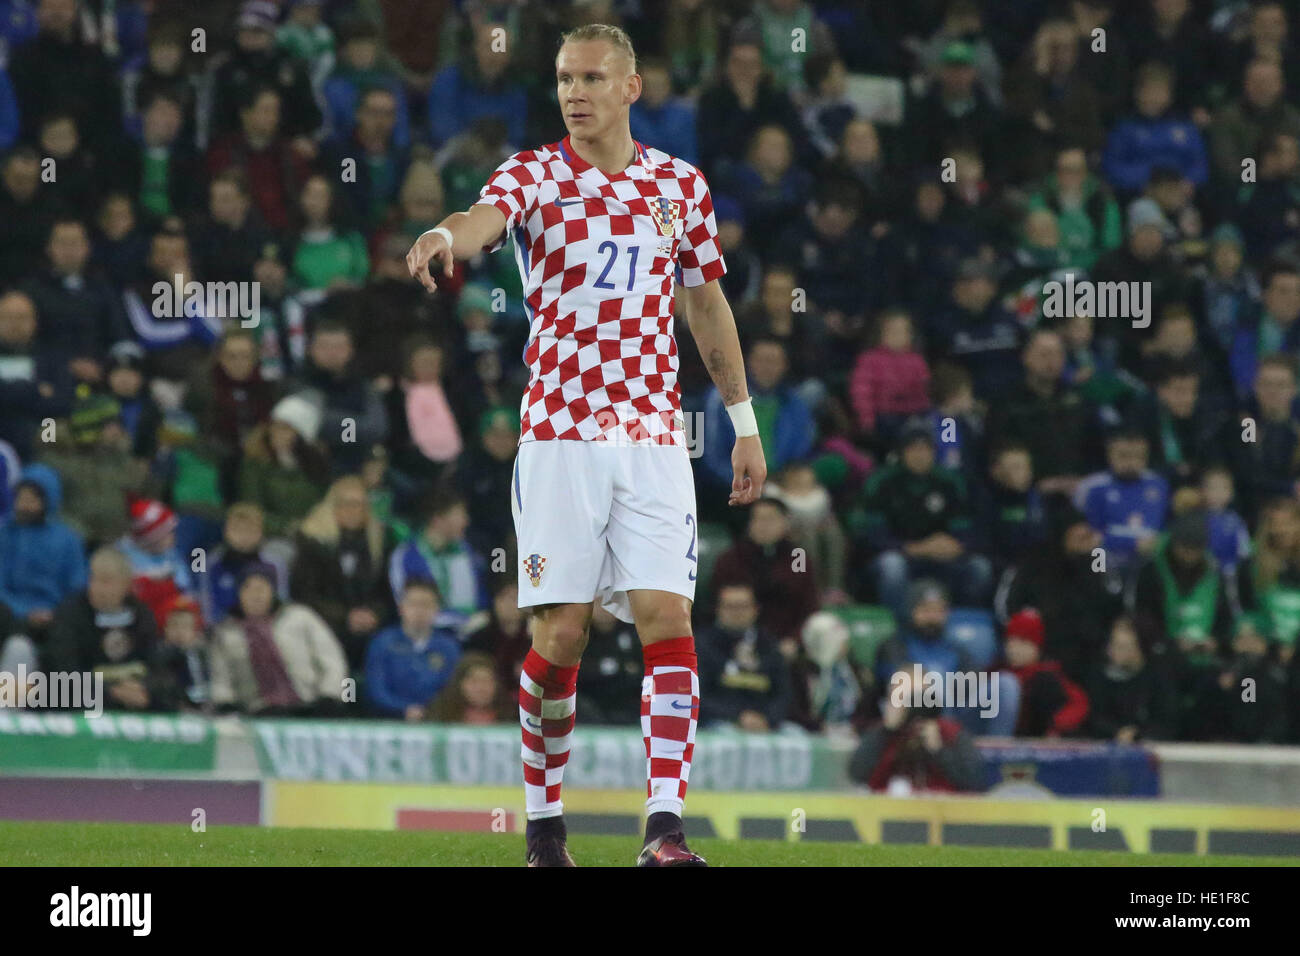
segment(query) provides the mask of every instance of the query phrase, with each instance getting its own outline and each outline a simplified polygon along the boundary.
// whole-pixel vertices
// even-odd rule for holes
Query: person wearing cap
[[[1214,666],[1231,632],[1231,605],[1224,581],[1208,548],[1208,530],[1203,512],[1188,512],[1176,519],[1167,534],[1159,539],[1148,561],[1139,569],[1133,591],[1133,613],[1147,653],[1167,655],[1177,666],[1180,681],[1186,686],[1195,682],[1198,673]]]
[[[992,586],[990,562],[985,556],[969,551],[966,540],[971,531],[970,504],[962,478],[935,465],[936,432],[930,420],[919,417],[909,420],[900,431],[896,459],[873,472],[864,487],[862,497],[850,522],[861,556],[875,555],[868,568],[879,601],[905,620],[908,583],[919,576],[935,577],[945,582],[962,606],[982,606]]]
[[[114,398],[83,385],[79,387],[68,420],[57,422],[53,441],[45,445],[36,459],[57,471],[64,483],[64,520],[93,547],[114,542],[128,531],[127,496],[140,490],[143,484],[143,467],[132,457],[129,438],[122,424],[120,406]]]
[[[938,163],[951,153],[951,143],[972,143],[982,156],[996,156],[1000,153],[994,146],[1003,122],[1000,110],[993,103],[978,80],[975,48],[963,40],[954,40],[945,45],[940,57],[936,79],[930,84],[927,92],[910,110],[907,127],[913,139],[912,153],[916,162],[922,164]]]
[[[135,342],[121,342],[110,349],[106,369],[107,392],[117,401],[123,426],[131,440],[132,455],[139,460],[151,461],[158,448],[158,433],[163,421],[163,415],[159,406],[148,389],[144,366],[145,358],[143,349]]]
[[[882,686],[888,687],[898,671],[911,672],[913,665],[919,664],[923,671],[934,671],[942,674],[962,672],[970,669],[969,657],[961,646],[947,637],[946,630],[951,607],[949,592],[938,579],[927,577],[920,577],[907,585],[903,593],[903,600],[897,612],[897,628],[895,634],[881,645],[876,657],[876,677]]]
[[[306,140],[321,127],[322,115],[315,99],[307,67],[286,50],[276,48],[275,41],[279,18],[279,6],[272,0],[246,0],[240,6],[236,21],[235,43],[229,58],[217,70],[214,82],[214,138],[235,132],[239,126],[239,113],[254,89],[265,87],[275,90],[281,98],[281,127],[287,136],[297,138],[294,149],[306,152]]]
[[[177,517],[174,511],[161,501],[138,497],[130,500],[131,533],[118,541],[116,547],[127,557],[132,569],[132,591],[154,614],[161,630],[162,625],[161,612],[164,605],[178,594],[192,595],[197,593],[197,584],[190,569],[190,555],[181,553],[177,546]]]
[[[1208,153],[1199,130],[1189,118],[1173,112],[1175,78],[1169,65],[1151,60],[1137,71],[1134,83],[1134,101],[1137,112],[1111,127],[1102,160],[1102,168],[1109,183],[1123,197],[1130,198],[1139,194],[1146,184],[1154,167],[1164,165],[1176,170],[1196,187],[1204,186],[1209,176]]]
[[[980,257],[969,257],[962,260],[952,283],[950,300],[923,321],[926,338],[943,358],[966,369],[972,376],[976,398],[988,402],[1013,388],[1020,373],[1019,354],[1023,336],[1021,324],[998,298],[999,272],[996,265]]]
[[[1066,676],[1058,662],[1045,658],[1043,652],[1046,638],[1043,620],[1036,608],[1024,608],[1011,617],[1005,626],[1004,651],[1007,667],[1020,683],[1020,703],[1015,736],[1028,737],[1049,737],[1074,736],[1080,732],[1089,712],[1089,701],[1084,690]]]
[[[239,480],[239,498],[261,506],[265,519],[265,529],[268,535],[279,536],[291,533],[324,494],[329,477],[328,459],[315,442],[321,423],[320,413],[316,406],[299,396],[290,395],[278,402],[272,410],[270,421],[254,430],[245,445]]]
[[[298,603],[282,603],[277,596],[278,574],[271,564],[255,563],[246,566],[241,576],[237,604],[229,618],[215,629],[210,643],[211,699],[218,711],[233,711],[262,716],[332,716],[344,710],[344,681],[349,675],[344,651],[324,620],[313,609]]]
[[[63,488],[58,473],[45,465],[33,464],[25,468],[15,488],[13,513],[0,526],[0,603],[15,615],[27,635],[38,640],[43,638],[58,606],[67,595],[85,586],[86,568],[82,539],[59,518]]]
[[[189,595],[177,594],[163,602],[158,609],[158,617],[162,638],[153,663],[155,674],[155,702],[160,709],[172,712],[193,712],[206,713],[211,710],[210,673],[205,635],[205,623],[198,602]]]

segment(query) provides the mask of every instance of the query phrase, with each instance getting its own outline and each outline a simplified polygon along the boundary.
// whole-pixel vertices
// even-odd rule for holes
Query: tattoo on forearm
[[[736,369],[728,362],[721,349],[714,348],[709,354],[706,365],[712,379],[719,390],[725,405],[731,405],[741,400],[742,382]]]

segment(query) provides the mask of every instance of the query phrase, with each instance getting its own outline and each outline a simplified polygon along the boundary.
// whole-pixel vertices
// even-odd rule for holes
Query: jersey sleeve
[[[493,253],[503,246],[512,232],[528,215],[535,203],[539,186],[544,174],[544,167],[531,150],[511,156],[497,168],[482,189],[477,204],[494,205],[506,218],[506,226],[502,234],[484,249]]]
[[[695,198],[689,205],[684,225],[684,234],[678,248],[678,282],[686,287],[697,287],[719,278],[726,272],[709,188],[702,175],[697,172],[694,178],[695,188]]]

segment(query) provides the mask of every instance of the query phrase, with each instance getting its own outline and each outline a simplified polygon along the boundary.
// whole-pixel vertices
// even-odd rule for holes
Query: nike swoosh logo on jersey
[[[678,701],[672,701],[671,706],[675,709],[685,709],[690,710],[693,706],[692,704],[688,704],[684,706],[679,705]]]
[[[583,198],[564,200],[557,198],[554,202],[555,206],[560,207],[572,205],[578,203],[583,203],[587,200]]]
[[[530,718],[525,718],[525,722],[528,726],[533,727],[540,729],[542,728],[542,723],[539,721],[535,722]]]

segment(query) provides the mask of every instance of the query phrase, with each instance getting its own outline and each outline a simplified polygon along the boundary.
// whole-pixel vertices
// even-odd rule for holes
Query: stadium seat
[[[698,561],[696,586],[698,594],[705,595],[711,594],[711,581],[715,564],[720,554],[732,545],[732,536],[726,525],[712,522],[701,522],[698,527],[697,537],[698,541],[697,555]]]
[[[961,647],[969,657],[970,667],[976,670],[987,669],[995,663],[999,652],[996,630],[992,614],[986,610],[974,608],[953,608],[949,615],[945,636]]]
[[[854,665],[869,672],[873,670],[878,647],[895,634],[896,623],[893,613],[884,607],[872,605],[848,605],[825,609],[840,618],[850,630],[850,658]]]

